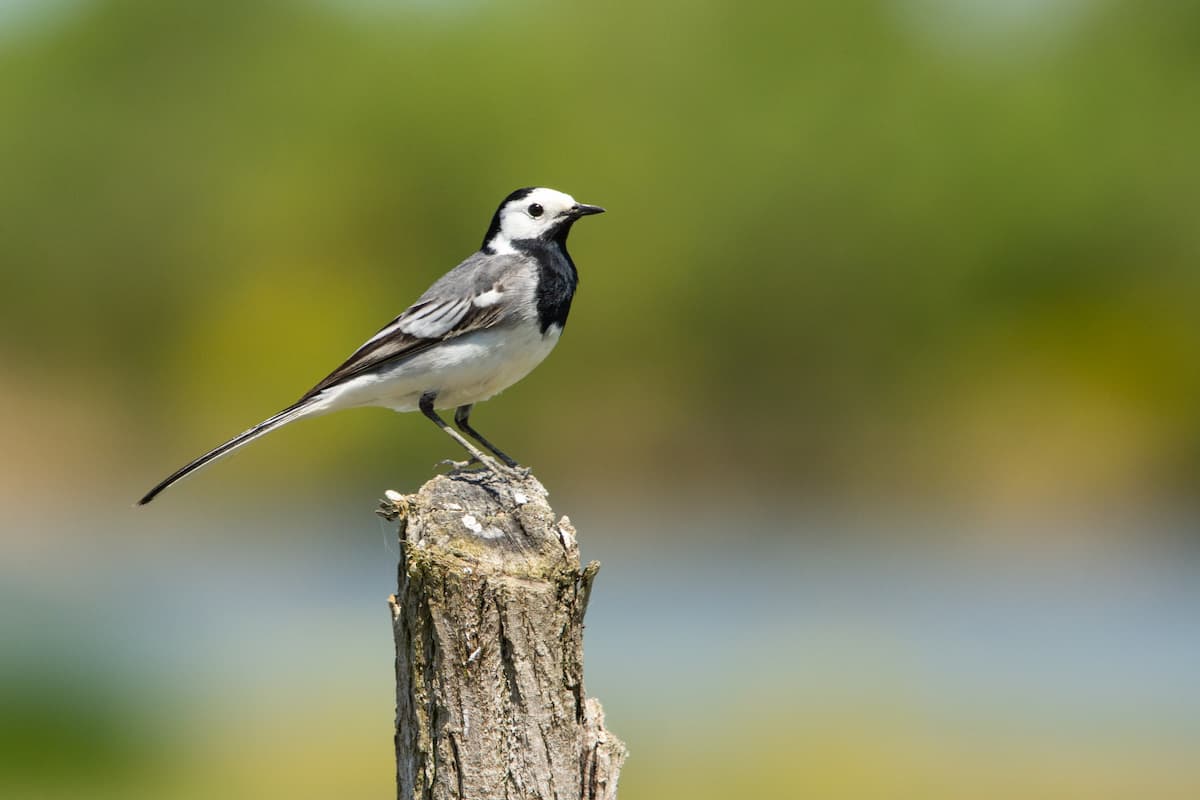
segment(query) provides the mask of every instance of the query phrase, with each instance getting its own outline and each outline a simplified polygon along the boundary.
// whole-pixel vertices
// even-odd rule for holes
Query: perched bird
[[[296,420],[351,407],[381,406],[400,411],[421,411],[487,468],[499,475],[517,468],[517,463],[471,427],[469,417],[474,403],[486,400],[523,378],[551,352],[563,330],[579,279],[565,242],[574,223],[583,216],[602,213],[605,209],[576,202],[571,196],[549,188],[521,188],[508,195],[495,212],[480,249],[438,280],[412,305],[355,351],[347,360],[293,404],[174,472],[144,495],[138,504],[143,506],[174,483],[253,440]],[[435,411],[454,407],[457,426],[503,462],[503,467],[454,430]]]

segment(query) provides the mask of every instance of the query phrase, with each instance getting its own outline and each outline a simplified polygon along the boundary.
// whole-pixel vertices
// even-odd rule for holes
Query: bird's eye
[[[528,212],[531,216],[535,218],[539,217],[543,215],[544,211],[543,207],[540,204],[534,203],[528,207]]]

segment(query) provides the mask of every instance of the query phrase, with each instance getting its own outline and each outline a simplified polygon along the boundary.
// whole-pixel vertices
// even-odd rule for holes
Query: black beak
[[[593,205],[582,204],[576,203],[570,210],[570,214],[573,218],[577,218],[589,215],[604,213],[605,209],[601,207]]]

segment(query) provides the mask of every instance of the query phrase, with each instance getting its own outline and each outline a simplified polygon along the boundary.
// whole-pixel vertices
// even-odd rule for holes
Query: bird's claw
[[[452,472],[465,470],[473,464],[479,463],[477,458],[472,457],[471,459],[461,461],[447,458],[436,463],[434,467],[448,466]]]
[[[452,474],[457,472],[468,471],[474,474],[489,472],[497,478],[503,480],[525,481],[532,473],[530,468],[521,466],[515,462],[509,463],[485,456],[483,460],[473,454],[470,459],[463,461],[451,459],[444,459],[438,462],[435,467],[445,466],[449,467]],[[479,469],[469,470],[468,468],[478,465]]]
[[[523,481],[530,477],[533,471],[528,467],[522,466],[514,462],[514,464],[505,464],[505,471],[508,477]]]

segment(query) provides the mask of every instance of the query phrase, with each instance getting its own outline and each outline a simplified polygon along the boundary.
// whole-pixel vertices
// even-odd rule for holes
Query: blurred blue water
[[[588,690],[603,699],[612,725],[673,726],[720,711],[755,709],[788,717],[809,709],[904,704],[946,729],[998,735],[1162,736],[1175,744],[1200,744],[1200,551],[1170,522],[1131,522],[1112,530],[1060,525],[995,537],[981,523],[880,519],[872,523],[818,514],[799,520],[756,502],[743,508],[590,511],[575,516],[586,556],[604,561],[587,619]],[[335,704],[342,698],[390,715],[393,653],[385,599],[395,586],[395,532],[355,503],[320,512],[287,505],[276,510],[218,509],[204,519],[163,509],[147,514],[120,509],[105,518],[66,511],[50,526],[9,518],[0,575],[0,676],[31,675],[77,687],[80,675],[94,691],[148,692],[166,702],[197,706],[251,703],[264,708],[288,703],[297,691]]]

